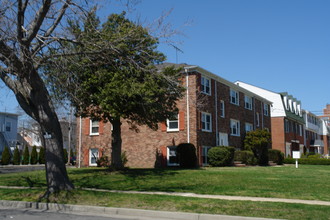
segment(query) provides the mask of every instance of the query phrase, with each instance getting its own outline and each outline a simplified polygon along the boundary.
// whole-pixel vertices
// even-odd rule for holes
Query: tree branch
[[[28,34],[27,44],[30,44],[37,34],[48,12],[50,8],[51,4],[51,0],[45,0],[36,15],[34,20],[31,24],[29,29]]]
[[[4,57],[12,62],[13,69],[17,70],[21,69],[22,69],[23,65],[19,59],[10,47],[2,40],[0,40],[0,54]],[[19,71],[15,71],[17,72]]]

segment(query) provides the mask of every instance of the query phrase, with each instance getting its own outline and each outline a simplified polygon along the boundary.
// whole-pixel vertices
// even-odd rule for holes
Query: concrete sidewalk
[[[68,213],[80,215],[89,215],[107,217],[111,217],[127,219],[144,220],[276,220],[276,219],[249,217],[234,216],[220,215],[200,214],[196,213],[172,212],[166,211],[157,211],[138,209],[117,208],[103,207],[93,206],[71,205],[66,204],[44,203],[30,202],[14,201],[0,200],[0,212],[2,208],[10,208],[30,210],[32,209],[37,210],[55,212],[64,213]]]

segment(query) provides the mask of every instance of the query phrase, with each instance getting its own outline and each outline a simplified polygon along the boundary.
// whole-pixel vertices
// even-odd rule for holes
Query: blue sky
[[[177,36],[172,39],[183,41],[182,44],[177,45],[184,53],[178,53],[178,62],[198,65],[230,81],[240,80],[276,92],[288,92],[302,102],[302,107],[319,115],[325,106],[330,101],[328,97],[329,92],[330,68],[330,1],[326,0],[143,0],[136,8],[135,13],[140,15],[140,19],[151,21],[157,18],[165,10],[174,9],[167,21],[184,32],[186,36]],[[15,111],[16,104],[10,92],[1,90],[0,99],[0,111]],[[121,11],[116,3],[105,4],[100,13],[101,20],[105,18],[108,13]],[[176,62],[176,53],[174,49],[166,45],[160,45],[159,50],[166,54],[169,62]],[[186,20],[192,21],[190,26],[182,27]]]

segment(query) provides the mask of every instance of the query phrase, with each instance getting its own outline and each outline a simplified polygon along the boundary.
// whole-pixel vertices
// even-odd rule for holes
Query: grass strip
[[[50,202],[57,203],[83,205],[90,205],[108,207],[132,208],[141,209],[186,212],[214,214],[243,216],[273,218],[298,220],[310,219],[329,220],[330,211],[328,206],[293,204],[266,202],[236,201],[217,200],[213,199],[187,198],[173,196],[155,195],[124,194],[118,193],[97,192],[80,190],[74,190],[69,193],[61,193],[50,198]],[[0,200],[35,201],[43,194],[44,190],[30,189],[26,190],[16,189],[0,189]]]

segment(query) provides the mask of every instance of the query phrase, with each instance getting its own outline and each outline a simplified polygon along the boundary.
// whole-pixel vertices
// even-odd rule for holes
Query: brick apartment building
[[[287,93],[277,93],[258,87],[242,82],[238,81],[237,80],[236,84],[269,100],[273,103],[271,107],[270,115],[271,115],[272,146],[273,149],[277,149],[282,151],[286,156],[292,156],[292,151],[299,151],[302,153],[306,150],[305,146],[304,129],[305,122],[303,116],[301,106],[301,102],[292,96]]]
[[[124,122],[122,124],[122,151],[126,152],[128,161],[127,166],[132,167],[142,167],[146,168],[154,167],[177,166],[176,153],[176,146],[181,143],[191,143],[195,145],[197,149],[198,160],[200,165],[207,165],[207,152],[211,147],[220,145],[231,146],[238,148],[242,148],[244,137],[247,131],[266,128],[271,132],[270,101],[216,75],[198,66],[181,64],[176,66],[183,67],[182,75],[183,79],[183,84],[186,88],[185,95],[177,104],[179,111],[177,118],[171,119],[159,124],[159,129],[156,131],[152,130],[145,126],[138,127],[138,132],[132,130],[128,124]],[[111,124],[96,121],[92,121],[88,118],[84,118],[77,121],[78,130],[79,135],[77,152],[81,152],[78,156],[78,163],[82,166],[96,166],[96,159],[103,154],[110,157],[111,145]]]

